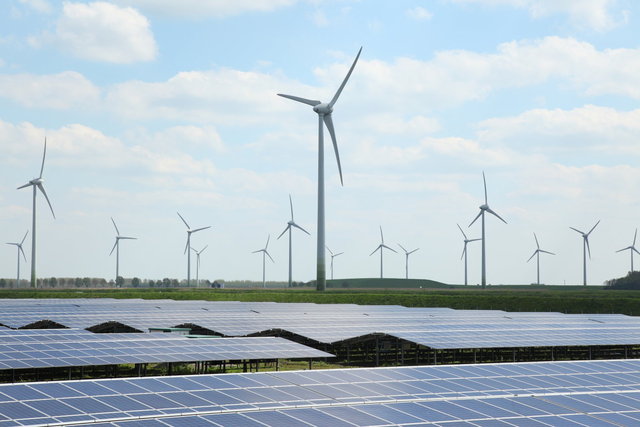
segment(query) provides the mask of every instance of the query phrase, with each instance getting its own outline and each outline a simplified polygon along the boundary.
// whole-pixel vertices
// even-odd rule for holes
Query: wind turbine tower
[[[318,113],[318,206],[317,245],[317,291],[324,291],[326,288],[326,271],[325,248],[325,206],[324,161],[324,143],[323,130],[326,125],[332,140],[342,186],[343,180],[337,142],[332,117],[333,108],[354,69],[360,55],[362,48],[361,47],[352,65],[342,83],[329,103],[323,103],[318,100],[312,100],[291,95],[279,94],[277,95],[312,106],[314,112]]]
[[[468,239],[466,235],[458,223],[457,225],[461,232],[464,238],[464,245],[461,257],[462,260],[464,257],[464,276],[465,280],[464,281],[464,285],[467,286],[468,282],[467,261],[467,247],[468,243],[483,240],[481,239]]]
[[[554,253],[544,250],[540,249],[539,243],[536,235],[534,232],[534,237],[536,244],[537,248],[533,253],[529,259],[526,261],[528,262],[535,256],[536,256],[537,268],[537,280],[536,284],[540,286],[540,253],[544,253],[552,255],[556,255]]]
[[[200,231],[210,228],[212,226],[208,226],[195,229],[191,229],[191,228],[183,217],[177,212],[178,215],[183,222],[187,228],[187,239],[184,251],[184,253],[187,253],[187,286],[190,286],[190,263],[191,251],[188,249],[192,247],[190,243],[191,234]]]
[[[275,262],[271,256],[268,252],[268,244],[270,239],[270,235],[268,235],[268,239],[267,240],[264,248],[251,252],[254,253],[262,253],[262,270],[263,288],[266,288],[266,284],[265,267],[266,256],[268,256],[271,261],[275,263]]]
[[[207,249],[208,245],[207,244],[204,248],[199,251],[193,248],[191,248],[195,253],[197,258],[196,265],[196,287],[199,287],[199,275],[200,257],[201,253],[202,253]]]
[[[409,255],[419,250],[419,248],[409,251],[406,250],[402,245],[398,244],[398,245],[405,253],[406,258],[405,263],[405,278],[407,279],[409,278],[408,271],[408,265]]]
[[[482,288],[486,288],[486,246],[485,223],[485,212],[488,212],[496,217],[506,224],[506,221],[502,218],[495,212],[489,207],[487,199],[487,191],[486,180],[485,175],[483,170],[484,196],[484,204],[479,207],[480,211],[474,219],[469,225],[469,227],[481,216],[482,234],[482,259],[481,282]]]
[[[31,180],[27,183],[17,188],[20,189],[31,186],[33,190],[32,226],[32,239],[31,270],[31,288],[37,288],[36,267],[36,188],[39,189],[44,196],[50,208],[52,214],[55,220],[55,214],[47,195],[43,185],[43,173],[46,155],[46,150],[47,142],[45,136],[43,156],[40,173],[38,177]]]
[[[22,240],[18,243],[7,243],[5,244],[16,246],[17,248],[17,278],[15,287],[18,288],[20,285],[20,255],[22,254],[23,257],[26,263],[26,257],[22,246],[27,236],[28,232],[27,230]]]
[[[291,215],[291,220],[287,224],[287,225],[283,231],[278,237],[279,240],[288,230],[289,234],[289,256],[288,287],[291,288],[292,286],[292,228],[297,228],[302,231],[309,235],[309,232],[300,226],[296,224],[294,220],[292,200],[290,194],[289,196]]]
[[[117,282],[119,275],[119,244],[120,240],[134,240],[138,239],[134,237],[121,236],[117,226],[113,218],[111,218],[114,227],[116,232],[116,238],[114,245],[109,253],[110,257],[114,250],[116,250],[116,273],[115,280],[117,284]]]
[[[583,285],[586,286],[587,284],[587,270],[586,266],[587,262],[587,251],[590,259],[591,258],[590,251],[589,242],[588,240],[589,236],[594,230],[597,226],[601,220],[598,220],[597,222],[591,229],[587,234],[573,227],[569,227],[573,230],[581,234],[583,241]]]
[[[329,252],[331,257],[330,266],[331,275],[331,279],[332,281],[334,279],[333,270],[334,272],[333,265],[334,258],[338,256],[343,254],[344,252],[335,253],[335,254],[330,250],[328,246],[326,247]]]
[[[371,257],[375,252],[380,251],[380,277],[382,280],[383,276],[383,250],[386,249],[390,250],[393,252],[398,253],[394,249],[385,245],[384,240],[383,234],[381,226],[380,225],[381,242],[378,246],[370,255]]]

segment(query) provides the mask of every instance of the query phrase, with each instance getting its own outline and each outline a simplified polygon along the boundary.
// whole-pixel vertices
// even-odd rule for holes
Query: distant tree
[[[2,278],[1,280],[0,278],[0,288],[5,288],[7,286],[7,282],[6,279]]]
[[[109,280],[108,285],[109,287],[113,287],[115,284],[116,283],[112,280]]]
[[[168,278],[163,278],[162,281],[162,287],[169,288],[171,284],[171,280]]]
[[[124,284],[125,282],[123,277],[121,276],[117,276],[115,283],[116,287],[121,288]]]
[[[175,287],[179,287],[180,284],[178,280],[176,279],[171,279],[171,286]]]
[[[77,276],[74,280],[74,286],[78,288],[82,286],[82,279],[78,277]]]
[[[84,277],[82,280],[82,285],[87,288],[89,288],[91,284],[91,279],[88,277]]]
[[[139,287],[141,282],[139,278],[138,277],[134,277],[131,282],[132,287],[137,288]]]
[[[51,277],[49,280],[49,285],[52,289],[53,288],[57,287],[58,282],[56,278],[55,277]]]
[[[634,271],[635,272],[630,272],[624,277],[605,281],[605,289],[616,289],[633,290],[640,289],[640,272]]]

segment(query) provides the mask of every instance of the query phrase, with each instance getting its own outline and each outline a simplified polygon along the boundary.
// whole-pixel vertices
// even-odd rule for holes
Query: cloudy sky
[[[178,210],[193,227],[213,226],[192,236],[195,249],[210,245],[202,255],[201,278],[261,280],[261,256],[250,252],[262,248],[270,234],[269,250],[276,262],[267,266],[267,280],[287,280],[287,240],[276,240],[289,218],[288,194],[292,194],[296,222],[313,234],[295,234],[294,281],[315,278],[317,117],[309,107],[276,96],[276,92],[329,101],[361,46],[362,55],[333,115],[344,175],[341,187],[332,148],[326,145],[327,203],[327,245],[343,255],[335,259],[335,277],[378,277],[379,257],[369,255],[379,243],[379,226],[383,226],[385,242],[400,252],[385,255],[385,277],[403,277],[405,258],[398,246],[421,249],[410,257],[410,276],[452,283],[463,282],[461,225],[470,238],[480,237],[479,222],[468,228],[483,201],[482,170],[486,173],[490,206],[509,223],[487,218],[488,283],[528,284],[535,281],[535,262],[526,262],[535,249],[534,231],[543,249],[557,253],[542,257],[542,281],[551,284],[582,282],[582,239],[570,226],[586,231],[602,220],[591,236],[590,284],[627,274],[630,254],[614,252],[632,244],[635,229],[640,225],[640,3],[630,0],[360,0],[128,0],[94,1],[4,0],[0,10],[0,241],[16,243],[31,226],[31,192],[15,189],[38,175],[45,135],[48,141],[45,186],[56,213],[55,221],[42,197],[38,199],[38,276],[114,277],[116,256],[108,256],[116,236],[109,217],[114,217],[122,234],[140,239],[121,243],[121,275],[144,278],[186,278],[185,227],[176,214]],[[0,277],[15,276],[15,247],[0,250]],[[469,245],[470,283],[480,281],[480,244]]]

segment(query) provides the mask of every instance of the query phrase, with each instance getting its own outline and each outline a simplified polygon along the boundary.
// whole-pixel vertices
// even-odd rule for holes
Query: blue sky
[[[30,225],[30,191],[15,189],[37,175],[45,134],[49,143],[44,179],[58,219],[53,220],[41,198],[38,202],[38,276],[114,277],[115,259],[108,255],[114,240],[113,216],[123,234],[140,238],[121,244],[121,274],[143,278],[186,277],[185,228],[176,214],[178,210],[194,227],[213,226],[193,237],[194,248],[210,247],[202,255],[201,278],[236,280],[261,278],[261,256],[254,254],[271,234],[269,249],[276,262],[267,266],[267,280],[287,279],[287,242],[275,239],[289,220],[288,194],[293,197],[296,221],[313,235],[295,234],[294,280],[313,280],[315,272],[317,117],[309,108],[276,96],[280,92],[329,101],[361,46],[361,59],[335,108],[334,117],[344,176],[341,188],[332,151],[327,147],[327,245],[343,255],[335,260],[335,277],[377,277],[380,259],[369,255],[379,243],[379,226],[383,227],[387,245],[421,249],[410,257],[410,276],[454,283],[463,281],[461,224],[470,238],[480,236],[478,223],[467,229],[482,201],[482,171],[486,172],[490,204],[509,224],[487,219],[488,283],[528,284],[535,281],[535,264],[526,262],[535,249],[534,231],[543,248],[558,255],[542,257],[542,281],[552,284],[582,283],[582,241],[570,226],[587,231],[599,219],[603,220],[591,237],[590,284],[627,274],[629,254],[614,252],[631,244],[639,219],[640,95],[640,5],[629,0],[465,0],[399,1],[116,0],[111,2],[27,0],[10,0],[0,3],[0,227],[4,242],[18,241]],[[404,254],[385,254],[385,277],[404,276]],[[0,257],[0,277],[14,277],[15,247],[5,246]],[[480,245],[469,246],[470,283],[480,282]]]

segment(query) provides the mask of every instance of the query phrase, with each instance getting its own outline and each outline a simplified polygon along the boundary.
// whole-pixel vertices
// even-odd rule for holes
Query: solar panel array
[[[281,338],[269,337],[213,338],[196,339],[170,334],[159,333],[151,334],[96,334],[82,330],[20,330],[18,331],[0,331],[0,370],[11,369],[39,368],[150,363],[244,360],[313,358],[334,357],[331,354]]]
[[[409,308],[398,306],[362,306],[350,304],[275,303],[269,302],[219,302],[197,301],[88,299],[65,300],[0,300],[0,324],[13,328],[25,327],[45,319],[67,327],[83,329],[113,322],[118,322],[140,331],[155,327],[173,327],[190,324],[227,336],[244,336],[271,331],[285,331],[324,344],[332,344],[371,334],[386,334],[437,349],[548,346],[629,345],[640,344],[640,317],[620,315],[543,313],[511,313],[498,310],[456,310],[445,308]]]
[[[0,426],[19,425],[59,425],[73,423],[98,426],[196,426],[205,425],[272,426],[307,425],[324,426],[379,425],[510,426],[541,425],[634,426],[640,424],[640,360],[617,361],[550,362],[473,365],[408,367],[163,377],[0,385]]]

